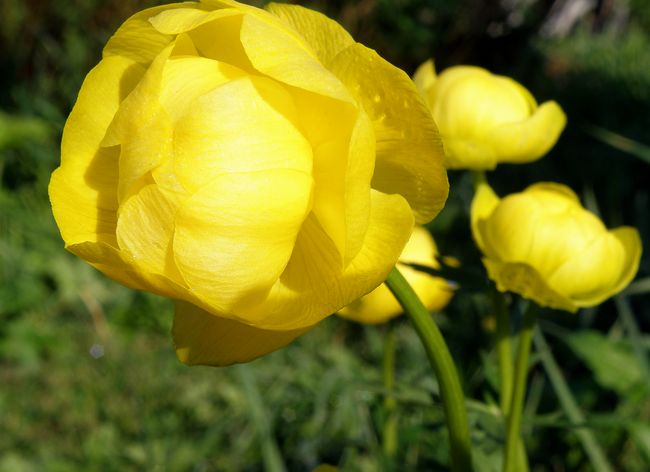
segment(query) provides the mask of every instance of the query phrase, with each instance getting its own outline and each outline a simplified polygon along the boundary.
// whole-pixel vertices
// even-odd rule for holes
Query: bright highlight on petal
[[[582,207],[576,195],[569,188],[559,184],[543,183],[532,185],[522,192],[499,199],[485,182],[478,187],[472,206],[472,230],[474,238],[485,256],[483,260],[490,277],[501,291],[513,291],[542,305],[574,312],[581,307],[595,306],[625,288],[636,274],[641,254],[641,241],[637,230],[628,226],[608,231],[599,219]]]

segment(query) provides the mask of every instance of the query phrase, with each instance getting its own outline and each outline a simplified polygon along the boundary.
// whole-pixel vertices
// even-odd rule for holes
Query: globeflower
[[[453,285],[444,279],[414,268],[410,264],[426,267],[434,270],[441,268],[437,259],[438,251],[435,243],[429,232],[424,227],[416,226],[397,263],[397,267],[412,287],[426,308],[432,311],[439,311],[447,305],[453,296],[454,290]],[[372,324],[383,323],[401,314],[402,308],[386,286],[382,284],[369,294],[355,301],[337,313],[344,318],[363,323]]]
[[[139,12],[126,21],[108,41],[101,62],[87,75],[63,132],[60,167],[53,173],[49,189],[53,212],[67,249],[122,284],[176,299],[173,334],[178,356],[185,363],[221,365],[247,361],[283,346],[332,313],[375,288],[386,278],[408,239],[414,222],[430,221],[445,203],[448,187],[437,130],[414,85],[405,74],[359,43],[335,22],[318,13],[296,6],[270,4],[265,11],[230,0],[207,0],[166,5]]]
[[[527,163],[537,160],[547,153],[557,141],[566,124],[566,116],[556,101],[549,101],[539,105],[527,89],[517,82],[507,77],[493,74],[483,68],[471,66],[456,66],[445,69],[437,78],[432,61],[430,60],[420,66],[414,76],[414,80],[425,100],[439,129],[444,145],[446,157],[445,165],[450,169],[492,170],[500,163]]]
[[[597,305],[626,287],[637,273],[642,248],[638,231],[630,226],[608,230],[596,216],[583,208],[574,192],[566,186],[553,183],[537,183],[518,193],[512,194],[500,199],[486,183],[480,183],[471,206],[471,223],[474,239],[484,255],[483,262],[490,276],[501,292],[512,291],[541,305],[573,312],[581,308]]]

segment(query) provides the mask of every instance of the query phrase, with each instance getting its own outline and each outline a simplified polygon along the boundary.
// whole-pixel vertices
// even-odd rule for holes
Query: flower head
[[[338,24],[318,13],[297,6],[270,4],[265,11],[230,0],[206,0],[166,5],[142,11],[129,18],[108,41],[101,62],[87,75],[63,133],[61,166],[53,173],[49,189],[54,215],[68,249],[120,283],[177,299],[173,333],[178,355],[185,363],[222,364],[246,361],[284,345],[316,323],[379,285],[394,265],[415,223],[429,220],[443,207],[448,189],[436,127],[410,79],[371,50],[354,41]]]
[[[495,281],[499,290],[515,292],[542,305],[574,312],[579,308],[597,305],[626,287],[636,274],[641,254],[641,242],[637,229],[625,226],[609,231],[596,216],[583,208],[577,196],[566,186],[553,183],[538,183],[521,192],[499,199],[487,184],[482,183],[477,190],[471,209],[472,232],[475,240],[484,255],[483,261],[490,278]]]
[[[438,251],[435,243],[429,232],[424,227],[416,226],[399,259],[397,267],[407,280],[425,306],[432,311],[439,311],[447,305],[453,296],[454,290],[452,285],[448,281],[412,267],[408,264],[413,264],[434,269],[439,269],[440,265],[437,259]],[[377,324],[385,322],[401,314],[402,308],[386,286],[382,284],[369,294],[355,301],[338,312],[340,316],[351,320],[369,324]]]
[[[566,123],[565,114],[556,102],[551,101],[538,105],[533,96],[519,83],[507,77],[493,74],[482,68],[470,66],[457,66],[446,69],[437,78],[432,61],[427,61],[415,72],[414,81],[424,97],[442,136],[446,155],[445,165],[451,169],[493,170],[500,163],[526,163],[534,161],[546,154],[556,142]]]

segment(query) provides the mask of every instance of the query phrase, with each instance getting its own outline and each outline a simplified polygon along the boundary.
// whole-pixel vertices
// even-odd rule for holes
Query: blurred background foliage
[[[373,471],[392,468],[382,459],[380,431],[384,413],[381,370],[383,327],[363,327],[333,317],[288,348],[246,366],[222,369],[186,368],[176,361],[170,339],[171,302],[119,286],[65,252],[50,212],[47,194],[48,175],[58,165],[60,132],[85,74],[99,59],[102,46],[115,28],[133,12],[161,2],[149,0],[2,0],[0,8],[0,300],[0,471],[140,470],[199,471],[262,470],[281,456],[288,470],[308,470],[325,461],[351,471]],[[499,193],[515,192],[538,180],[552,180],[570,184],[610,227],[626,223],[638,227],[647,248],[650,240],[650,4],[647,0],[317,0],[302,2],[339,20],[355,37],[410,73],[424,60],[433,56],[439,69],[459,63],[474,63],[523,82],[539,100],[556,99],[568,113],[569,125],[555,149],[543,160],[529,166],[502,166],[488,177]],[[644,255],[637,280],[621,297],[575,316],[546,310],[541,321],[554,353],[591,427],[617,470],[650,471],[650,376],[648,365],[650,318],[650,257]],[[448,309],[437,317],[461,369],[474,431],[475,453],[481,471],[499,470],[503,425],[497,406],[496,361],[491,342],[493,325],[487,294],[490,288],[469,235],[468,208],[472,192],[468,174],[450,173],[451,194],[447,208],[430,226],[442,252],[461,259],[463,266],[452,274],[461,287]],[[436,386],[414,332],[405,322],[398,322],[397,392],[399,419],[398,470],[445,470],[448,450]],[[524,421],[524,433],[534,471],[592,470],[570,423],[565,419],[541,366],[534,365]]]

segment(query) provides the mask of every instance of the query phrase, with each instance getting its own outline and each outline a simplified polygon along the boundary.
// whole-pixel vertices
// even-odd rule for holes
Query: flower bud
[[[440,311],[448,304],[454,293],[452,284],[446,280],[415,268],[408,264],[417,265],[434,269],[439,269],[440,265],[437,259],[438,251],[435,243],[429,232],[424,227],[416,226],[399,259],[397,267],[407,280],[427,309],[431,311]],[[382,284],[369,294],[355,301],[337,313],[344,318],[363,323],[372,324],[383,323],[403,313],[401,307],[386,285]]]
[[[67,249],[122,284],[177,299],[173,333],[179,359],[187,363],[219,365],[247,361],[281,347],[330,314],[378,286],[388,274],[409,237],[413,223],[431,220],[445,204],[448,187],[437,130],[422,100],[408,76],[359,43],[334,21],[302,7],[270,4],[263,10],[230,0],[203,0],[162,6],[142,11],[129,18],[108,41],[99,64],[87,75],[63,133],[61,165],[52,175],[49,190],[54,215]]]
[[[500,291],[512,291],[541,305],[573,312],[582,307],[595,306],[625,288],[637,273],[641,253],[641,242],[637,229],[623,226],[609,231],[596,216],[582,207],[578,198],[568,186],[552,183],[538,183],[521,192],[499,199],[487,184],[481,183],[478,188],[471,207],[471,222],[474,239],[484,255],[483,262],[491,279],[495,281]]]
[[[530,92],[517,82],[507,77],[492,74],[483,68],[468,66],[457,66],[446,69],[437,78],[431,59],[419,67],[414,77],[415,84],[423,95],[441,134],[446,154],[445,166],[450,169],[492,170],[500,163],[527,163],[537,160],[547,153],[557,141],[566,123],[566,116],[556,101],[548,101],[539,106]]]

